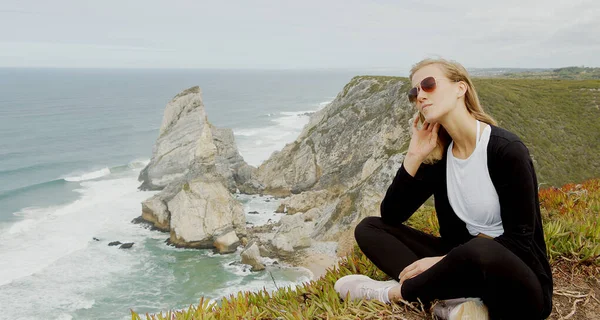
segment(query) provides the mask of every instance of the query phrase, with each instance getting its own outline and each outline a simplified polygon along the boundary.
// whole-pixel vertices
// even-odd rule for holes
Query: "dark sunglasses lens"
[[[418,89],[415,87],[409,91],[408,96],[410,102],[415,102],[418,94]]]
[[[421,81],[421,89],[425,91],[426,92],[432,92],[436,87],[436,83],[435,78],[431,77],[427,77]]]

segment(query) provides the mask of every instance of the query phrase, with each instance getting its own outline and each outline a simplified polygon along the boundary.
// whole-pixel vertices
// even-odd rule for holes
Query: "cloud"
[[[487,2],[468,0],[422,3],[415,0],[399,1],[386,0],[276,1],[268,0],[216,2],[190,1],[128,1],[106,0],[102,2],[83,3],[75,0],[58,0],[50,3],[39,0],[0,7],[0,42],[16,52],[0,54],[0,66],[12,65],[15,55],[22,55],[21,62],[79,65],[84,62],[94,66],[128,67],[133,65],[149,67],[294,68],[408,67],[425,56],[437,55],[458,60],[469,67],[557,67],[567,65],[581,65],[600,66],[600,55],[591,54],[598,51],[600,6],[596,1],[570,1],[550,0]],[[58,52],[78,58],[73,62],[51,59],[52,54],[59,56]],[[36,16],[18,13],[36,11]],[[100,56],[96,52],[111,52]]]

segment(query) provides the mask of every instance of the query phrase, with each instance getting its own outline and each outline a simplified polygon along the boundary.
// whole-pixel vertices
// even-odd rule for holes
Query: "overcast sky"
[[[0,0],[0,67],[193,68],[294,68],[408,68],[423,57],[436,56],[457,60],[467,67],[558,67],[576,65],[600,67],[600,1],[554,0],[485,1],[481,0],[428,1],[283,0],[263,1],[155,1],[104,0],[98,1],[74,0]]]

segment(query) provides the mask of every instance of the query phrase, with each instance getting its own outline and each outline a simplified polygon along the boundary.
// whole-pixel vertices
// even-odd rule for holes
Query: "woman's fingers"
[[[417,267],[417,261],[414,262],[406,267],[402,270],[399,276],[400,279],[404,277],[406,274],[410,272]]]
[[[412,124],[412,128],[413,134],[417,132],[418,131],[417,127],[419,119],[419,117],[420,116],[416,115],[414,120]]]
[[[404,275],[403,279],[401,279],[400,283],[402,283],[407,280],[417,276],[421,273],[421,270],[418,268],[416,268],[412,270]]]
[[[416,276],[421,273],[421,268],[420,268],[418,263],[416,262],[406,267],[401,273],[399,278],[399,282],[402,283],[406,280],[410,279]]]

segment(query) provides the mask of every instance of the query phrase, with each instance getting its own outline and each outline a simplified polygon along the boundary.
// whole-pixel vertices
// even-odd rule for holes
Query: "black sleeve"
[[[391,225],[400,225],[405,221],[433,194],[434,186],[432,179],[431,180],[433,167],[432,165],[421,164],[415,176],[411,176],[402,165],[397,172],[395,177],[390,185],[380,206],[380,213],[384,223]]]
[[[499,160],[503,169],[501,173],[502,182],[497,190],[500,204],[502,222],[504,230],[503,234],[495,238],[495,240],[523,259],[525,257],[531,255],[533,240],[533,232],[538,203],[536,200],[537,194],[537,187],[535,184],[535,174],[532,162],[527,147],[520,141],[512,141],[504,149]]]

